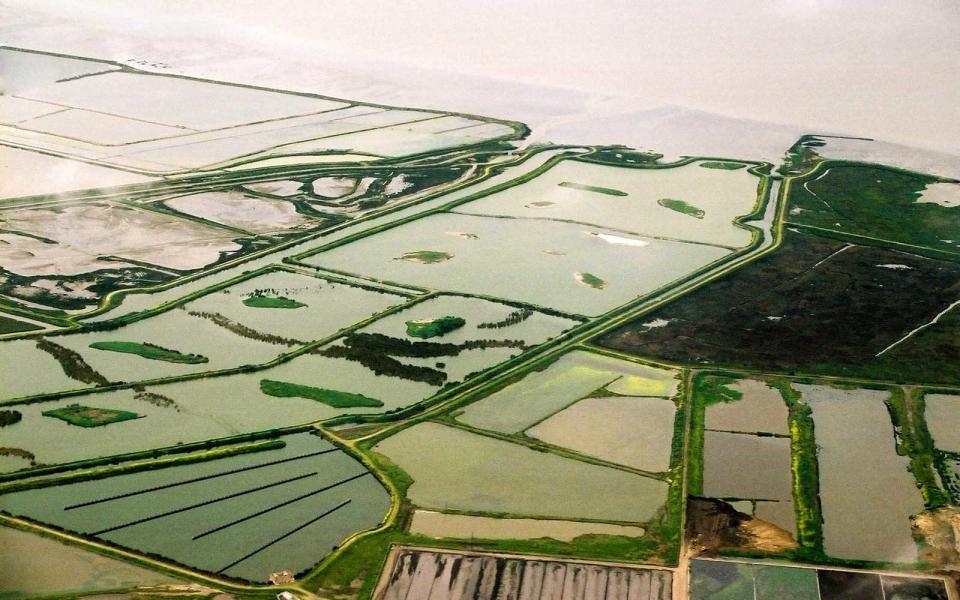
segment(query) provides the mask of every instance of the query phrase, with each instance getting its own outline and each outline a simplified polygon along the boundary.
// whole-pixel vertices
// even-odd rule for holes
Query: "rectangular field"
[[[867,390],[848,390],[816,385],[795,385],[806,403],[812,407],[818,453],[825,553],[838,558],[907,563],[916,562],[918,555],[917,542],[912,538],[910,516],[922,512],[924,505],[915,481],[908,470],[909,458],[897,454],[895,433],[884,403],[887,392]]]
[[[467,432],[453,427],[428,422],[418,424],[386,439],[375,446],[373,450],[387,457],[415,480],[408,492],[409,499],[421,508],[449,509],[565,519],[643,523],[653,518],[666,501],[667,483],[610,468],[593,465],[547,453],[534,451],[523,446]]]
[[[202,571],[257,582],[266,582],[271,573],[286,569],[298,573],[312,566],[350,534],[378,525],[391,503],[384,487],[358,462],[315,434],[303,433],[284,437],[284,448],[210,461],[52,487],[16,492],[0,497],[2,510],[100,538],[141,552],[157,554]]]
[[[493,296],[520,301],[582,315],[597,315],[668,284],[729,254],[726,248],[662,239],[647,238],[570,222],[520,219],[445,213],[431,215],[304,259],[306,263],[375,278],[407,283],[427,288]],[[445,259],[425,263],[411,254],[423,251],[446,255]],[[506,265],[500,269],[490,265]]]
[[[564,561],[527,559],[489,554],[444,552],[401,547],[392,551],[374,596],[376,600],[428,599],[433,600],[495,600],[499,598],[513,598],[517,600],[556,600],[577,599],[602,600],[670,600],[672,596],[672,572],[667,570],[621,567]]]
[[[532,180],[456,209],[459,213],[527,219],[569,221],[640,235],[732,247],[743,247],[751,242],[751,231],[734,225],[734,219],[751,213],[757,204],[759,178],[745,170],[727,171],[703,168],[701,162],[673,168],[636,169],[594,164],[575,160],[566,160]],[[670,208],[666,200],[678,200],[701,211],[697,219]]]
[[[696,559],[691,564],[690,600],[934,600],[947,600],[949,596],[943,579],[856,571],[847,571],[806,567],[791,567],[767,564]]]

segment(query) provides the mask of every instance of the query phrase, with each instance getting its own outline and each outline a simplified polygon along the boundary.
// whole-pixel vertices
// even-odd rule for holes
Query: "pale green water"
[[[0,398],[7,399],[36,394],[83,388],[91,385],[67,377],[57,360],[46,352],[37,348],[35,340],[13,340],[0,343]],[[66,338],[52,338],[56,342]]]
[[[583,399],[526,431],[529,436],[594,457],[652,472],[666,472],[669,468],[675,411],[675,406],[671,400],[656,398],[607,397]]]
[[[377,413],[414,404],[435,394],[439,389],[430,384],[377,374],[356,362],[309,353],[267,370],[224,377],[212,377],[149,387],[147,391],[171,398],[176,406],[162,407],[137,399],[135,390],[105,392],[19,407],[24,420],[2,431],[3,445],[34,451],[39,462],[50,464],[160,447],[322,420],[346,413]],[[378,332],[405,339],[405,321],[433,316],[456,315],[465,317],[469,324],[436,340],[454,343],[479,339],[519,339],[530,345],[540,343],[573,325],[572,321],[536,313],[521,323],[500,329],[477,329],[479,323],[502,319],[516,309],[510,306],[469,298],[445,296],[428,300],[374,323],[363,331]],[[277,398],[260,392],[260,381],[265,378],[365,395],[383,401],[384,407],[336,409],[316,401],[300,398]],[[521,350],[492,348],[471,350],[456,356],[421,359],[401,359],[408,364],[420,363],[432,367],[442,361],[451,381],[458,381],[470,373],[489,368]],[[146,417],[97,428],[81,428],[40,414],[44,411],[72,404],[132,411]],[[86,356],[96,352],[148,364],[158,363],[140,357],[87,349]],[[197,343],[184,351],[206,351],[211,340],[189,337]],[[294,313],[303,309],[258,309],[243,306],[245,311]],[[366,291],[369,297],[385,303],[398,297]],[[211,351],[241,352],[239,347],[225,343],[225,348],[209,347]],[[177,310],[159,316],[192,319],[182,311]],[[287,348],[250,341],[275,353]],[[217,299],[239,303],[240,297],[230,293]],[[358,301],[351,310],[364,312],[372,308]],[[345,316],[346,303],[333,310],[334,315]],[[335,292],[356,289],[340,285]],[[8,465],[12,469],[21,468],[19,462]],[[159,363],[176,369],[182,365]],[[117,365],[106,365],[121,374]]]
[[[631,169],[567,160],[558,164],[537,178],[458,208],[457,212],[485,215],[499,215],[530,219],[564,219],[641,234],[736,247],[746,246],[752,240],[749,231],[734,226],[733,218],[753,212],[757,201],[758,178],[745,170],[729,171],[702,168],[696,163],[671,169]],[[665,198],[680,199],[705,211],[704,219],[696,219],[659,205],[657,201]],[[560,186],[564,182],[607,188],[625,192],[628,196],[617,196]]]
[[[184,309],[173,309],[156,316],[110,331],[50,337],[50,341],[78,352],[88,364],[111,381],[134,381],[208,371],[266,362],[295,347],[265,342],[241,336],[206,319],[189,315],[188,312],[219,313],[234,321],[259,332],[305,342],[329,336],[341,329],[406,301],[404,297],[331,282],[308,276],[282,272],[273,272],[204,296],[187,304]],[[0,343],[0,357],[7,356],[10,360],[0,360],[0,379],[4,383],[1,394],[3,398],[80,388],[86,385],[65,376],[58,362],[47,353],[37,349],[34,341],[21,340]],[[207,363],[185,364],[146,359],[137,355],[90,349],[90,343],[107,340],[118,341],[147,342],[182,352],[199,354],[210,359]],[[308,305],[297,309],[251,308],[241,302],[252,290],[275,288],[280,294]]]
[[[483,217],[453,214],[440,214],[427,217],[306,259],[311,264],[436,289],[489,295],[528,302],[579,314],[596,315],[656,289],[724,256],[729,252],[718,247],[617,235],[632,242],[647,242],[647,246],[630,246],[611,243],[591,233],[614,234],[581,225],[551,221]],[[443,263],[426,264],[396,259],[407,252],[419,250],[442,251],[454,256]],[[576,273],[590,273],[608,282],[606,289],[598,289],[578,283]],[[465,232],[477,235],[479,239],[464,239],[447,232]]]
[[[64,510],[68,506],[333,448],[329,442],[307,433],[284,437],[288,445],[283,449],[69,485],[22,492],[0,497],[0,506],[11,513],[30,516],[75,531],[89,533],[302,475],[309,477],[102,534],[103,539],[134,549],[160,554],[188,565],[216,572],[250,552],[350,498],[350,504],[226,571],[228,575],[264,582],[271,572],[284,569],[300,572],[320,560],[336,544],[355,531],[375,526],[389,508],[389,495],[371,474],[195,540],[191,537],[367,471],[361,464],[342,452],[333,452],[73,509]]]
[[[418,506],[436,509],[457,509],[487,512],[507,512],[531,516],[639,522],[649,521],[666,500],[667,485],[663,482],[625,472],[535,451],[522,446],[474,434],[448,426],[427,422],[402,431],[378,444],[374,450],[385,455],[414,478],[408,497]]]
[[[56,84],[35,91],[32,96],[42,100],[170,125],[181,125],[197,129],[209,129],[342,107],[345,103],[178,78],[114,72]],[[103,92],[109,88],[109,95]]]
[[[634,363],[583,351],[575,351],[566,354],[544,370],[528,373],[523,379],[468,406],[459,418],[462,422],[477,427],[505,433],[517,433],[539,421],[567,407],[586,395],[616,380],[627,377],[639,376],[664,381],[672,381],[676,375],[673,371],[655,369]]]
[[[123,297],[123,304],[118,309],[93,317],[91,321],[101,321],[153,307],[237,276],[245,271],[257,269],[280,261],[284,258],[353,234],[360,228],[373,227],[394,221],[475,193],[483,189],[506,182],[539,167],[552,157],[564,152],[559,150],[538,153],[520,165],[507,169],[502,173],[486,180],[421,204],[413,206],[345,228],[316,239],[309,240],[283,251],[263,257],[170,289],[149,294],[135,294]]]

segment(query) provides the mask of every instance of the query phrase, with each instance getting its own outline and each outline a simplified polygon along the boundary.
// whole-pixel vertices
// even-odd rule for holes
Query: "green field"
[[[870,238],[863,243],[875,243],[885,241],[912,245],[912,251],[937,258],[949,257],[955,260],[960,248],[955,243],[960,222],[960,214],[955,207],[941,205],[931,201],[921,202],[927,188],[939,181],[934,177],[899,171],[881,166],[842,165],[829,167],[809,176],[809,180],[792,188],[789,223],[816,227],[834,236],[851,235]],[[917,246],[932,249],[933,254]]]
[[[40,328],[30,323],[17,320],[1,315],[0,316],[0,334],[25,332],[39,329]]]
[[[564,181],[558,184],[561,187],[565,187],[579,190],[599,193],[614,196],[627,196],[627,193],[617,189],[595,186]]]
[[[279,297],[255,295],[246,298],[242,301],[245,306],[256,308],[270,308],[293,309],[307,306],[306,304],[284,297]]]
[[[425,339],[433,337],[438,337],[464,326],[466,322],[464,318],[453,316],[445,316],[436,319],[428,320],[410,320],[405,322],[407,335],[414,337]]]
[[[82,427],[97,427],[128,420],[140,418],[139,414],[128,411],[91,407],[75,404],[60,408],[44,411],[42,415],[56,418],[65,421],[70,424]]]
[[[705,211],[682,200],[667,198],[658,200],[658,204],[664,207],[702,220],[706,215]]]
[[[372,407],[383,407],[383,402],[363,395],[285,382],[266,379],[261,379],[260,384],[260,389],[265,394],[277,397],[299,397],[318,401],[334,408]]]
[[[726,161],[706,161],[699,164],[704,168],[727,170],[737,170],[747,166],[741,163]]]
[[[209,359],[204,356],[196,354],[184,354],[176,350],[169,349],[145,342],[141,343],[120,341],[104,341],[91,343],[89,347],[100,350],[124,353],[135,354],[147,359],[178,363],[193,364],[206,363]]]

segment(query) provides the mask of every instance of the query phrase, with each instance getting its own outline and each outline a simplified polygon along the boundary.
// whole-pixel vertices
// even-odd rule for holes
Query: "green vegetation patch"
[[[882,244],[886,241],[911,245],[910,250],[942,259],[949,252],[956,261],[960,248],[954,242],[960,229],[960,210],[932,202],[918,202],[927,185],[941,181],[935,177],[899,171],[879,166],[840,165],[821,169],[804,181],[791,186],[789,222],[827,230],[836,235],[849,234],[870,238],[863,243]]]
[[[399,260],[405,260],[413,262],[418,262],[424,264],[433,264],[447,261],[453,257],[453,255],[442,251],[422,250],[403,253],[399,258]]]
[[[466,322],[464,318],[453,316],[445,316],[436,319],[426,320],[413,320],[405,322],[407,335],[414,337],[425,339],[433,337],[438,337],[464,326]]]
[[[261,393],[277,397],[298,397],[318,401],[334,408],[377,407],[383,407],[383,402],[363,395],[273,380],[261,379],[260,384]]]
[[[84,406],[79,404],[72,404],[65,407],[44,411],[41,415],[57,418],[70,424],[82,427],[97,427],[142,417],[136,413],[128,411]]]
[[[607,282],[594,274],[586,272],[579,272],[574,275],[578,281],[583,284],[591,287],[595,289],[603,289],[609,286]]]
[[[737,170],[746,167],[746,164],[727,161],[706,161],[698,164],[704,168],[726,170]]]
[[[18,422],[22,419],[22,415],[19,411],[13,410],[0,410],[0,427],[12,425]]]
[[[308,306],[305,304],[288,298],[277,296],[271,296],[255,295],[246,298],[242,301],[245,306],[256,308],[269,308],[294,309]]]
[[[189,364],[207,363],[209,359],[205,356],[194,354],[184,354],[176,350],[169,349],[145,342],[141,343],[120,341],[92,342],[89,347],[100,350],[135,354],[147,359]]]
[[[627,196],[627,193],[616,189],[594,186],[572,182],[565,182],[558,183],[559,187],[563,187],[592,192],[615,196]]]
[[[705,216],[705,211],[682,200],[667,198],[662,198],[657,201],[659,205],[664,207],[698,219],[703,219]]]
[[[0,334],[15,333],[37,330],[39,327],[30,323],[10,318],[0,314]]]

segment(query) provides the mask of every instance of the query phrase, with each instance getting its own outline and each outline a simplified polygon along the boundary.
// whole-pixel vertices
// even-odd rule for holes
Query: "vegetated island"
[[[142,416],[133,412],[120,410],[90,407],[77,404],[72,404],[65,407],[43,411],[42,415],[56,418],[65,421],[70,424],[82,427],[93,427],[102,426],[122,421],[140,418]]]
[[[12,425],[18,422],[22,419],[22,413],[16,410],[0,410],[0,427]]]
[[[728,170],[737,170],[746,167],[746,165],[741,163],[726,161],[706,161],[699,163],[699,166],[706,168]]]
[[[558,186],[563,187],[609,195],[614,196],[627,196],[628,194],[620,190],[609,188],[594,186],[572,182],[565,182],[558,183]]]
[[[705,218],[705,211],[682,200],[669,198],[662,198],[657,201],[659,205],[677,212],[700,219]]]
[[[273,380],[263,378],[260,382],[261,393],[277,397],[298,397],[318,401],[334,408],[375,407],[382,407],[384,402],[363,395]]]
[[[603,289],[608,287],[608,283],[604,280],[591,273],[583,272],[576,272],[575,277],[581,284],[589,286],[595,289]]]
[[[121,341],[92,342],[89,347],[100,350],[135,354],[147,359],[189,364],[205,363],[209,361],[207,357],[195,354],[184,354],[176,350],[169,349],[145,342],[141,343]]]
[[[426,339],[433,337],[438,337],[464,326],[466,322],[464,318],[453,316],[446,316],[435,319],[427,319],[406,321],[406,332],[408,336]]]
[[[280,296],[274,296],[254,295],[243,299],[242,303],[246,306],[256,308],[267,308],[294,309],[307,306],[306,304],[299,302],[295,300]]]
[[[394,260],[404,260],[426,264],[433,264],[447,261],[453,257],[453,255],[442,251],[423,250],[419,250],[405,253]]]

